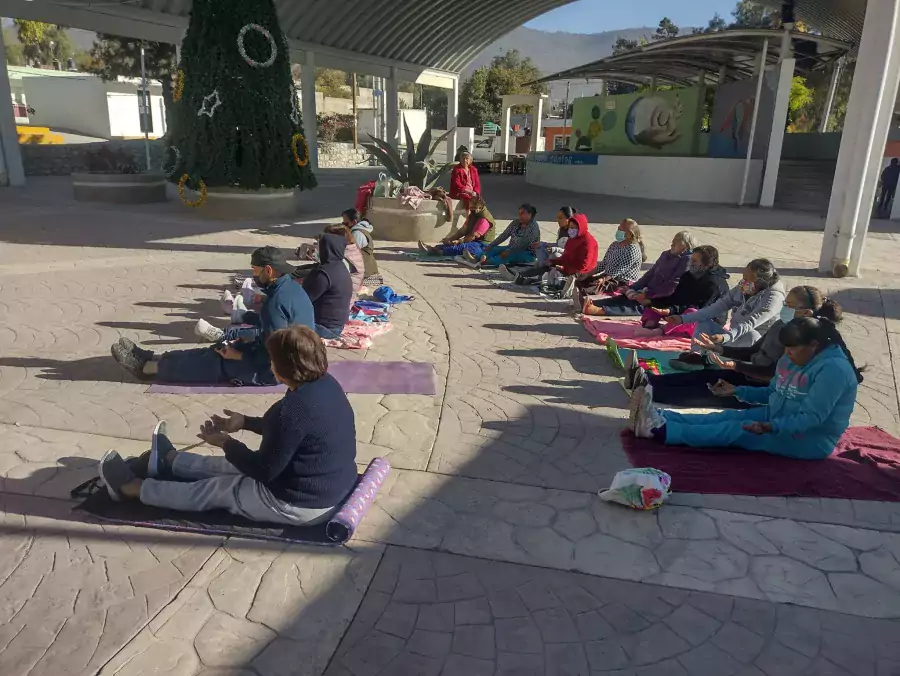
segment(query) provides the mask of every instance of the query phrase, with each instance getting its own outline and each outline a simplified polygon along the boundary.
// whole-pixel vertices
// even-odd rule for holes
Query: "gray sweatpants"
[[[203,456],[186,452],[177,453],[172,466],[172,473],[179,478],[194,480],[190,483],[149,479],[143,482],[140,498],[144,504],[182,511],[206,511],[216,509],[225,509],[231,513],[254,521],[290,525],[313,525],[329,520],[339,507],[321,508],[304,508],[279,500],[264,485],[241,473],[223,456]]]

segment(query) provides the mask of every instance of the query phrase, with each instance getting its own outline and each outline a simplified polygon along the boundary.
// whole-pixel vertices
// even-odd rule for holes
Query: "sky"
[[[579,0],[571,4],[545,14],[526,24],[530,28],[552,31],[563,31],[579,33],[594,33],[633,27],[656,26],[661,18],[667,16],[678,26],[705,26],[717,11],[726,20],[731,20],[731,12],[736,4],[735,0],[650,0]]]

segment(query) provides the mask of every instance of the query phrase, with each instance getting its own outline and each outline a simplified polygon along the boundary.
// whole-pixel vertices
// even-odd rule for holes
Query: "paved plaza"
[[[293,222],[228,222],[207,220],[178,204],[118,207],[74,203],[67,179],[33,179],[25,189],[0,192],[0,675],[207,676],[562,676],[900,676],[900,503],[676,493],[657,513],[637,513],[599,501],[595,493],[628,465],[620,439],[628,401],[603,350],[560,304],[491,284],[485,277],[456,264],[422,264],[401,254],[402,246],[379,242],[378,257],[388,285],[417,299],[393,311],[393,330],[364,352],[329,351],[330,359],[430,362],[438,375],[436,396],[348,395],[356,411],[359,466],[381,455],[395,468],[349,546],[331,549],[98,525],[72,512],[69,489],[96,474],[96,462],[107,449],[141,453],[157,420],[166,420],[175,443],[189,445],[206,416],[223,408],[259,415],[275,400],[267,395],[153,395],[119,369],[109,356],[109,345],[124,335],[157,351],[195,345],[192,327],[201,316],[222,325],[218,298],[233,272],[247,269],[250,250],[265,244],[294,248],[350,206],[367,171],[325,170]],[[815,273],[824,223],[810,214],[590,197],[538,189],[516,176],[485,177],[485,199],[498,220],[509,220],[523,200],[536,203],[547,241],[553,237],[557,207],[570,203],[587,213],[602,249],[623,217],[639,220],[652,259],[685,227],[722,252],[723,265],[736,274],[751,257],[771,257],[790,286],[812,283],[840,302],[848,314],[842,330],[858,364],[868,365],[853,424],[876,425],[900,436],[900,225],[874,221],[861,279],[828,279]]]

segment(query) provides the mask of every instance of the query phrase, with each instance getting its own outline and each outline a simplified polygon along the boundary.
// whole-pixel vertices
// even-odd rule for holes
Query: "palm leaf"
[[[381,164],[385,167],[390,175],[397,180],[402,182],[406,182],[406,170],[402,162],[397,162],[398,157],[396,153],[392,154],[387,152],[380,147],[374,144],[363,143],[362,146]]]
[[[425,188],[426,191],[431,190],[441,180],[449,173],[454,164],[455,163],[451,162],[444,165],[436,172],[431,180],[427,184]]]
[[[404,115],[403,121],[406,143],[406,161],[407,167],[412,167],[416,160],[416,147],[414,143],[406,120]]]
[[[418,144],[416,156],[416,160],[420,162],[426,161],[428,157],[428,152],[431,145],[432,132],[430,127],[426,127],[426,129],[423,133]]]
[[[444,141],[455,131],[455,127],[453,127],[444,134],[434,141],[428,154],[426,157],[432,156],[440,143]]]

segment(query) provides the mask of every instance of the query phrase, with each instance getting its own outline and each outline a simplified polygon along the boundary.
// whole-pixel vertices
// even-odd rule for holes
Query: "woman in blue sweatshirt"
[[[721,381],[710,387],[718,396],[732,396],[756,407],[742,411],[732,410],[709,414],[685,414],[657,409],[652,402],[652,386],[635,389],[631,404],[633,430],[638,437],[656,439],[668,445],[680,445],[704,448],[727,447],[758,451],[800,459],[824,459],[830,455],[849,424],[859,386],[863,378],[835,325],[826,319],[805,317],[794,319],[780,329],[779,339],[786,351],[778,363],[775,376],[767,387],[739,386]]]
[[[266,341],[275,377],[289,389],[260,419],[226,411],[227,418],[213,415],[202,427],[198,436],[205,442],[224,451],[224,457],[177,452],[164,436],[157,435],[149,455],[146,480],[138,478],[116,451],[108,451],[100,462],[99,475],[113,500],[138,499],[148,505],[182,511],[225,510],[254,521],[292,525],[311,525],[329,520],[351,492],[357,480],[355,422],[352,407],[338,382],[328,372],[325,345],[311,328],[294,326],[274,332]],[[259,450],[254,451],[229,435],[244,429],[261,435]]]

